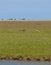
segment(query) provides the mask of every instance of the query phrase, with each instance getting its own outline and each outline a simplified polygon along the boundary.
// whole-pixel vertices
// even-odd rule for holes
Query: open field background
[[[0,57],[9,57],[7,56],[12,57],[10,56],[15,57],[19,56],[28,57],[51,57],[51,21],[0,21]]]

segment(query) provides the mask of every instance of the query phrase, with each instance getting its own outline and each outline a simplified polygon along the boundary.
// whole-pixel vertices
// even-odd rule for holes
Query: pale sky
[[[41,20],[51,20],[51,0],[0,0],[0,20],[2,18],[7,19],[11,18],[22,19],[23,18],[28,19]]]

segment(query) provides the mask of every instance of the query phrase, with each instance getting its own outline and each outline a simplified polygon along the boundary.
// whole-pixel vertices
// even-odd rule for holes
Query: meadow
[[[0,21],[0,57],[15,57],[19,56],[28,57],[39,57],[37,58],[42,57],[47,57],[45,58],[50,57],[51,57],[51,21]]]

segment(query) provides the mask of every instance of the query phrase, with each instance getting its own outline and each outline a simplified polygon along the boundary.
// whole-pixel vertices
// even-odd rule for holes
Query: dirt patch
[[[40,32],[40,30],[36,29],[34,29],[33,32]]]
[[[21,57],[0,57],[0,60],[13,60],[24,61],[47,61],[51,62],[51,58],[45,58],[43,57],[39,58],[35,58],[31,57],[33,58],[28,57],[24,57],[20,56]]]

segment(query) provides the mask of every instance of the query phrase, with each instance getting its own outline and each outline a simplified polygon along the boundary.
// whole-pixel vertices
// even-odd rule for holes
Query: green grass
[[[19,56],[28,57],[51,57],[51,21],[0,21],[0,57],[5,57],[10,56],[15,57]],[[22,30],[25,29],[25,31]]]

